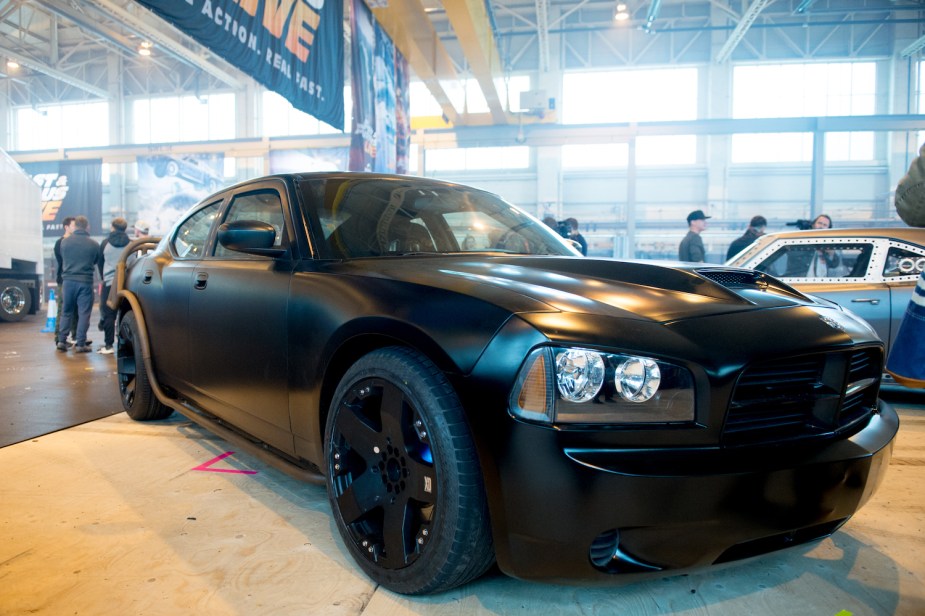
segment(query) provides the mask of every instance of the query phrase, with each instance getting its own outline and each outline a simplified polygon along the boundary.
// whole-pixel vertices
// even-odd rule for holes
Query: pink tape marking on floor
[[[243,474],[257,474],[259,471],[253,470],[228,469],[218,468],[214,468],[211,466],[234,454],[236,452],[228,451],[192,469],[192,470],[196,471],[217,472]]]

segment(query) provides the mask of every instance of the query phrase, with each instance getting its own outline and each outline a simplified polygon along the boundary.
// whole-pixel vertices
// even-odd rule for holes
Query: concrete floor
[[[494,572],[463,588],[434,597],[406,598],[374,586],[353,564],[336,535],[324,489],[300,483],[243,454],[179,416],[149,424],[134,423],[121,412],[113,378],[115,360],[107,356],[56,353],[49,334],[38,333],[45,322],[35,319],[17,324],[0,324],[0,424],[13,444],[0,448],[0,614],[117,614],[121,615],[336,614],[373,616],[491,614],[888,615],[925,615],[925,398],[892,395],[903,420],[885,484],[865,509],[830,539],[723,568],[616,587],[565,587],[517,581]]]

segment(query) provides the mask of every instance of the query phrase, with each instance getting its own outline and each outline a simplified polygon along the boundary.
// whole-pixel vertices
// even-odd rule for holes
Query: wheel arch
[[[355,320],[343,327],[331,340],[320,380],[315,445],[321,451],[323,447],[325,425],[333,397],[338,385],[350,366],[367,354],[381,348],[397,346],[413,349],[435,364],[455,387],[456,380],[452,376],[460,373],[459,363],[434,338],[423,331],[403,321],[381,317],[370,317]]]

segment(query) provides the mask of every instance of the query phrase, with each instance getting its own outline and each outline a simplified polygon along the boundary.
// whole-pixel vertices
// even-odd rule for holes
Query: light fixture
[[[12,59],[9,59],[6,64],[7,68],[15,70],[16,69],[20,68],[20,64],[16,61]]]
[[[151,51],[153,44],[147,41],[143,41],[138,48],[139,55],[146,56],[150,56],[152,52]]]
[[[625,3],[618,3],[616,9],[614,17],[614,21],[624,21],[628,20],[630,16]]]

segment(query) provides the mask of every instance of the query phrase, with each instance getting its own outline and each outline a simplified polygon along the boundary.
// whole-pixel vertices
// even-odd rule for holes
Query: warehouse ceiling
[[[910,23],[922,34],[923,0],[627,0],[623,2],[596,0],[370,0],[375,16],[408,60],[416,77],[426,84],[442,108],[447,119],[456,124],[499,124],[513,121],[494,84],[508,75],[527,72],[534,75],[577,66],[593,66],[597,56],[614,65],[664,64],[683,59],[692,48],[704,48],[715,62],[731,59],[762,59],[769,31],[796,57],[809,56],[821,49],[836,31],[850,29],[850,55],[881,29]],[[18,63],[18,69],[0,63],[0,84],[10,106],[39,105],[70,100],[89,100],[159,94],[195,93],[244,88],[255,84],[252,79],[132,0],[0,0],[0,56]],[[489,113],[476,117],[454,107],[444,87],[463,78],[477,81],[488,103]],[[671,37],[675,58],[653,57],[652,42],[658,36]],[[907,55],[920,54],[925,44],[925,36],[906,48]],[[624,3],[626,19],[614,19]],[[802,36],[796,24],[811,33]],[[139,55],[145,45],[151,55]],[[554,58],[551,49],[563,50]]]

